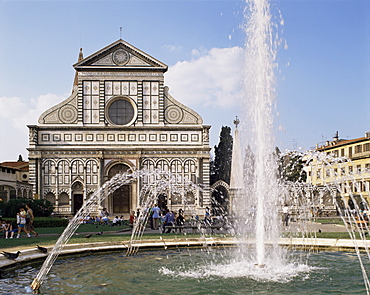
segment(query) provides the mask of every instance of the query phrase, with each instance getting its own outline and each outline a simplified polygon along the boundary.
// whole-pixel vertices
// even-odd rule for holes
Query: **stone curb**
[[[240,244],[240,240],[233,238],[193,238],[171,239],[154,239],[137,241],[131,245],[140,248],[162,248],[166,249],[170,247],[195,247],[218,246],[232,246]],[[355,250],[355,242],[349,239],[319,239],[309,238],[305,239],[299,238],[281,238],[279,241],[279,245],[291,248],[318,249],[329,249],[338,251],[343,250]],[[60,254],[63,255],[73,254],[86,252],[103,251],[124,250],[128,249],[129,241],[125,241],[123,242],[103,242],[76,244],[68,244],[64,246]],[[22,250],[16,261],[10,260],[1,255],[0,260],[0,269],[3,268],[38,259],[42,259],[48,256],[38,251],[36,247]],[[370,241],[356,241],[358,247],[362,250],[370,247]],[[248,244],[252,243],[251,239],[242,242]],[[51,246],[47,248],[50,253],[53,247]]]

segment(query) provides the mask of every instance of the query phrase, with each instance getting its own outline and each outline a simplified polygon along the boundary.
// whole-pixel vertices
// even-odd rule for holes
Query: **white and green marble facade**
[[[116,172],[146,168],[151,169],[162,168],[181,174],[201,184],[209,185],[209,162],[210,158],[209,135],[210,126],[205,126],[201,117],[195,112],[174,99],[169,93],[168,87],[164,86],[164,74],[167,70],[167,66],[124,41],[119,40],[75,64],[76,74],[75,84],[70,97],[46,111],[40,116],[38,125],[29,126],[29,180],[32,185],[35,197],[46,198],[54,203],[58,212],[62,214],[73,214],[83,200],[85,200]],[[142,185],[138,180],[121,192],[126,200],[120,204],[119,195],[108,197],[102,205],[114,214],[123,214],[127,217],[130,210],[135,210],[139,205],[139,193]],[[203,214],[205,206],[210,206],[210,193],[208,188],[201,192],[193,192],[193,203],[189,208],[192,214]],[[167,193],[167,206],[171,209],[179,210],[184,204],[171,204],[171,195]],[[119,114],[124,111],[123,121]]]

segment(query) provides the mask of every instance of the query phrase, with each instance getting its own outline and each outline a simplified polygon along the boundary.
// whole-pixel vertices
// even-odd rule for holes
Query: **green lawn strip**
[[[104,232],[115,232],[130,228],[129,227],[129,226],[124,225],[120,226],[98,225],[90,224],[82,224],[77,228],[76,233],[86,232],[88,233],[89,232],[94,233],[103,231]],[[45,228],[37,228],[34,230],[40,234],[57,234],[59,235],[64,231],[65,227],[49,227]]]
[[[340,218],[327,218],[323,219],[319,218],[315,220],[316,223],[327,224],[333,224],[344,225],[344,223],[342,219]]]

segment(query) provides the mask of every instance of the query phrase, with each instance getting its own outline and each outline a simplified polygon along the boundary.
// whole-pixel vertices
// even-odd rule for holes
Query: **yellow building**
[[[334,185],[338,191],[338,196],[340,195],[346,204],[353,208],[353,201],[363,209],[364,205],[370,201],[370,132],[366,132],[365,137],[348,140],[339,139],[338,135],[335,136],[333,141],[328,141],[322,146],[317,145],[314,155],[308,161],[309,163],[305,169],[307,173],[307,182],[317,186],[327,186]]]

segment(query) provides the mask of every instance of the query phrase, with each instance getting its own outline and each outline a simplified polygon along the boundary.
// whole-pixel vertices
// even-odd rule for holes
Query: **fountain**
[[[280,235],[281,223],[279,217],[279,210],[285,202],[292,203],[293,199],[300,202],[300,212],[296,212],[298,228],[300,238],[315,237],[315,233],[310,232],[309,225],[313,220],[314,216],[308,216],[311,208],[320,205],[308,197],[316,188],[308,184],[296,183],[290,183],[278,177],[278,165],[279,159],[275,149],[273,126],[273,111],[275,95],[274,85],[275,81],[274,72],[277,66],[275,61],[277,49],[280,43],[277,31],[278,26],[272,22],[272,17],[269,0],[250,0],[247,8],[245,32],[247,37],[246,41],[244,95],[241,102],[245,117],[241,117],[241,128],[236,128],[234,135],[234,145],[240,151],[233,151],[233,159],[240,163],[232,163],[233,170],[231,177],[232,199],[234,205],[232,209],[237,223],[236,234],[240,237],[242,248],[247,244],[247,249],[241,249],[238,253],[239,261],[245,259],[257,268],[266,269],[260,273],[262,278],[267,272],[279,272],[292,262],[286,259],[284,252],[277,246]],[[341,216],[355,245],[355,249],[359,260],[367,293],[369,294],[369,282],[355,237],[354,231],[358,231],[365,246],[365,250],[369,259],[364,228],[360,228],[355,220],[359,213],[359,208],[355,208],[355,212],[346,209]],[[296,155],[309,165],[313,162],[310,156],[325,162],[333,171],[333,157],[322,153]],[[328,191],[331,196],[334,207],[339,208],[336,191],[341,191],[340,185],[331,185],[319,189]],[[283,194],[288,191],[289,196],[284,199]],[[238,126],[239,120],[233,121]],[[363,204],[367,204],[366,200],[362,199]],[[243,151],[244,157],[238,155]]]
[[[269,2],[265,0],[246,1],[250,4],[247,8],[245,32],[247,37],[246,43],[244,89],[245,94],[241,102],[244,115],[241,119],[241,150],[246,151],[244,167],[244,187],[241,191],[242,196],[238,198],[237,210],[234,210],[240,225],[239,232],[241,237],[255,240],[255,264],[262,268],[266,263],[266,244],[276,245],[279,235],[278,229],[277,210],[270,210],[275,207],[278,199],[276,158],[273,153],[275,148],[273,130],[273,116],[272,107],[274,103],[274,74],[276,50],[272,19]],[[275,260],[280,258],[279,254],[268,259]],[[233,178],[239,177],[243,179],[243,175],[235,176]],[[276,253],[276,248],[269,253]],[[244,203],[241,207],[239,202]]]
[[[235,251],[221,253],[211,249],[195,252],[190,252],[185,255],[180,250],[169,252],[146,253],[148,259],[142,259],[141,255],[130,256],[138,252],[134,242],[141,238],[143,226],[139,222],[135,225],[125,259],[113,264],[121,269],[108,275],[120,278],[124,271],[134,283],[123,290],[130,290],[134,293],[151,293],[142,285],[140,290],[130,289],[144,277],[143,273],[137,279],[125,266],[141,265],[146,271],[147,261],[168,261],[168,265],[164,266],[154,262],[155,269],[162,274],[173,278],[170,284],[165,284],[161,281],[157,290],[174,292],[170,285],[179,285],[187,288],[186,293],[196,293],[188,291],[189,286],[201,289],[205,286],[212,288],[216,285],[228,286],[237,293],[245,293],[247,283],[252,285],[262,294],[270,287],[276,294],[285,294],[298,291],[295,286],[305,285],[303,292],[310,290],[310,294],[321,294],[321,290],[332,291],[326,282],[318,286],[318,293],[311,290],[313,282],[324,272],[325,267],[318,262],[327,261],[335,266],[335,270],[339,271],[349,264],[353,266],[352,255],[343,255],[337,254],[339,261],[327,256],[313,253],[315,267],[309,267],[298,253],[287,253],[278,246],[281,225],[278,208],[285,200],[295,204],[297,220],[302,220],[297,235],[302,238],[315,236],[305,227],[312,219],[308,214],[310,207],[316,205],[314,198],[316,188],[306,184],[296,183],[287,184],[278,179],[278,160],[275,150],[273,130],[274,80],[276,49],[278,43],[271,19],[270,5],[267,0],[248,0],[245,31],[247,36],[246,51],[245,95],[241,103],[246,112],[241,119],[242,123],[234,139],[241,140],[239,152],[245,151],[243,163],[234,164],[238,173],[232,175],[232,181],[235,186],[232,209],[235,225],[235,234],[240,240],[240,247]],[[148,174],[137,170],[132,175],[118,175],[108,182],[82,207],[59,240],[32,284],[32,289],[37,290],[54,263],[62,246],[71,236],[82,218],[109,193],[121,185]],[[156,184],[152,183],[141,193],[143,208],[148,207],[154,196],[172,186],[172,175],[156,172],[163,176]],[[354,237],[354,229],[361,232],[361,237],[366,241],[364,229],[356,228],[355,215],[344,209],[342,217],[346,224],[350,223],[349,233]],[[366,266],[362,261],[363,256],[356,245],[356,255],[359,259],[367,294],[369,294],[369,281],[366,274]],[[93,273],[93,266],[83,265],[89,276],[81,275],[81,282],[68,282],[69,286],[73,286],[76,293],[76,288],[85,289],[79,285]],[[109,289],[105,282],[96,286],[111,294],[124,291],[112,281],[116,289]],[[336,202],[335,205],[339,208],[334,188],[329,186],[325,188]],[[185,259],[184,256],[195,257],[195,261],[201,262],[205,267]],[[159,283],[155,274],[148,285],[152,286]],[[143,209],[139,219],[145,223],[147,215]],[[180,263],[173,262],[169,256],[180,257]],[[306,162],[310,162],[310,155],[306,154]],[[109,255],[104,258],[117,261]],[[367,247],[365,256],[370,257]],[[188,181],[189,187],[194,185]],[[98,264],[94,257],[94,265]],[[63,262],[58,267],[63,268]],[[59,280],[68,279],[63,277]]]
[[[150,171],[145,169],[135,171],[131,174],[125,173],[115,175],[93,194],[83,205],[70,222],[57,241],[51,252],[46,259],[36,277],[31,284],[31,288],[35,291],[39,289],[46,276],[55,262],[63,247],[68,241],[85,218],[109,195],[123,185],[136,181],[140,178],[146,178],[146,184],[142,189],[140,193],[141,207],[145,209],[150,207],[155,201],[159,193],[170,192],[180,194],[185,200],[185,193],[192,189],[202,190],[201,188],[190,181],[177,174],[157,169]],[[148,210],[142,210],[139,217],[135,223],[132,233],[131,240],[127,253],[129,255],[137,253],[137,247],[134,245],[137,240],[141,238],[147,220],[148,214]]]

